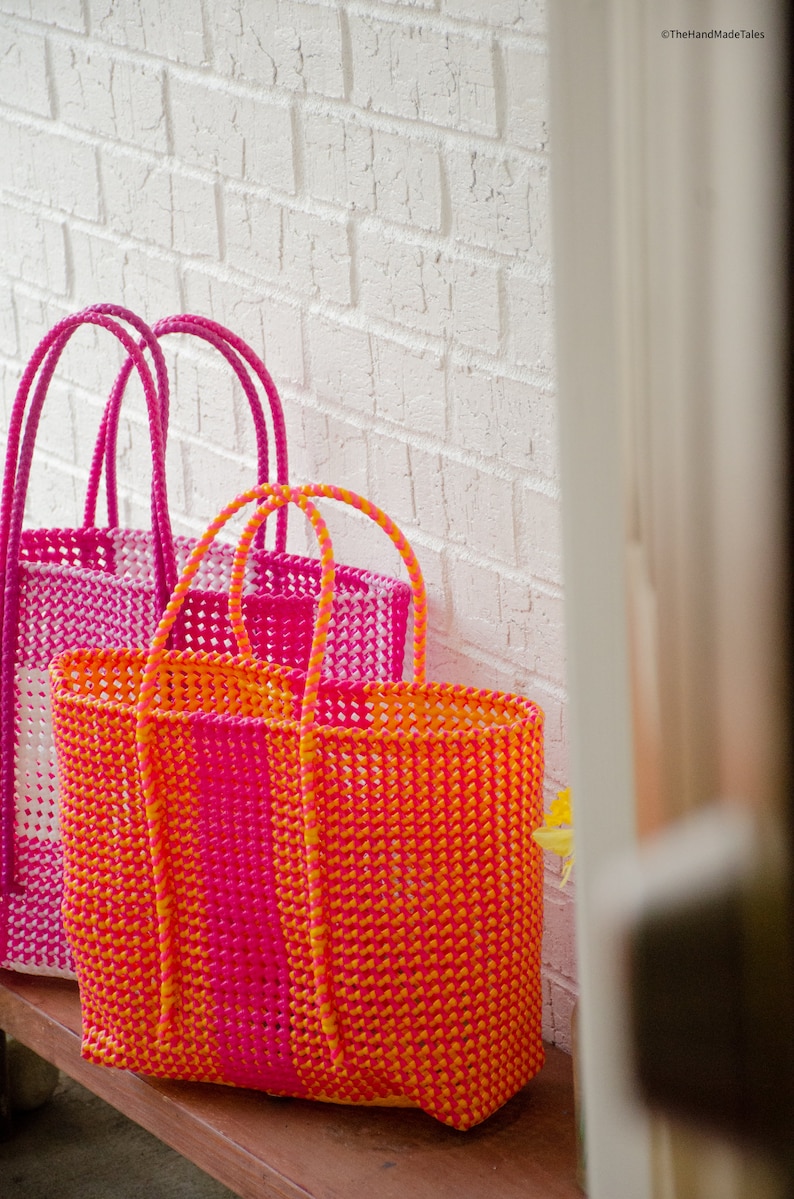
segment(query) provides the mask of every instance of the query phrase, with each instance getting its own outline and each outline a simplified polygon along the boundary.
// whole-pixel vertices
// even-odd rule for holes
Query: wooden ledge
[[[164,1082],[92,1065],[80,1057],[80,1010],[76,984],[0,971],[0,1027],[246,1199],[444,1199],[582,1199],[576,1176],[571,1059],[548,1045],[546,1065],[540,1075],[489,1120],[467,1133],[454,1132],[417,1110],[346,1107],[288,1099],[214,1085]]]

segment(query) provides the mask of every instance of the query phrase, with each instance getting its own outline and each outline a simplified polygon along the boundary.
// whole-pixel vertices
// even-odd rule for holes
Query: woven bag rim
[[[387,576],[378,576],[351,566],[348,571],[356,573],[366,586],[353,586],[342,576],[335,598],[350,599],[372,597],[375,592],[387,598],[403,592],[410,592],[410,586],[403,580],[391,579]],[[65,575],[79,568],[81,577],[103,579],[119,577],[107,570],[86,565],[79,561],[56,562],[31,558],[20,558],[20,569],[44,574]],[[263,589],[246,593],[245,599],[261,597],[276,599],[288,599],[294,603],[300,600],[316,605],[317,596],[309,594],[297,595],[289,590]],[[151,575],[138,579],[125,575],[121,581],[126,585],[133,584],[151,589]],[[199,585],[191,589],[191,594],[206,593],[213,589]],[[224,591],[213,591],[213,594],[224,595]],[[38,530],[29,530],[32,534]],[[297,561],[304,561],[296,556]]]
[[[545,722],[545,714],[538,704],[522,695],[448,683],[401,681],[392,682],[326,678],[320,683],[319,696],[330,690],[338,694],[355,691],[365,696],[369,693],[390,696],[419,694],[423,697],[450,696],[486,701],[519,709],[514,718],[470,728],[430,730],[391,730],[375,726],[356,726],[317,722],[314,727],[318,738],[325,740],[340,736],[354,740],[374,739],[382,743],[411,743],[418,740],[436,743],[475,740],[496,730],[527,729],[540,732]],[[69,690],[66,675],[70,662],[83,663],[92,660],[144,665],[148,652],[129,648],[77,648],[55,657],[49,669],[57,702],[88,710],[134,713],[137,700],[123,701],[107,697],[102,698]],[[306,677],[305,672],[278,664],[226,653],[189,650],[168,650],[160,666],[201,663],[213,667],[226,667],[260,678],[264,669],[275,682],[302,684]],[[267,725],[282,730],[298,730],[300,722],[298,718],[261,717],[244,715],[224,716],[195,709],[182,711],[153,707],[153,718],[175,724],[188,723],[192,718],[232,720],[237,724]],[[290,697],[299,702],[302,695],[297,691]]]
[[[365,587],[349,585],[351,580],[356,580],[385,595],[410,592],[410,585],[406,580],[348,564],[336,564],[335,591],[341,590],[343,596],[367,596]],[[150,531],[130,528],[123,526],[94,525],[85,527],[71,526],[48,526],[44,528],[27,528],[22,531],[22,545],[27,540],[33,541],[45,535],[48,539],[68,536],[81,538],[121,536],[139,542],[143,547],[151,536]],[[320,563],[319,558],[271,549],[263,550],[252,550],[251,557],[256,562],[259,554],[278,565],[305,567],[307,563],[316,564],[319,573]],[[39,561],[35,559],[21,559],[21,565],[26,568],[45,568],[49,571],[68,571],[79,565],[81,574],[103,576],[109,572],[86,566],[82,563]],[[291,592],[270,590],[265,593],[275,598],[303,598],[316,603],[316,596],[295,596]],[[187,535],[176,535],[173,544],[190,547],[195,539]],[[218,542],[226,548],[233,549],[233,542]],[[198,586],[197,591],[205,590]]]

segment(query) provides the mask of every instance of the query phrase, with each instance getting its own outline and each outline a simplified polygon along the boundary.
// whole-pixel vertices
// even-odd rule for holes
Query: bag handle
[[[311,960],[320,1019],[333,1062],[340,1062],[343,1054],[331,992],[324,907],[314,773],[316,716],[322,667],[333,604],[335,568],[333,548],[326,525],[311,499],[324,497],[339,500],[366,514],[388,534],[406,564],[412,588],[414,617],[413,673],[415,682],[425,682],[426,663],[427,600],[421,570],[410,544],[394,522],[380,509],[360,495],[332,485],[310,484],[299,487],[267,484],[241,494],[221,511],[194,547],[150,645],[142,678],[136,712],[136,741],[154,878],[160,964],[160,1031],[166,1030],[177,1002],[178,988],[167,858],[162,823],[164,805],[155,785],[152,745],[154,734],[153,707],[157,688],[156,677],[165,657],[169,635],[206,551],[231,517],[249,502],[263,500],[247,524],[236,549],[229,592],[230,616],[243,660],[254,660],[242,615],[242,593],[246,562],[258,528],[275,510],[295,503],[309,517],[320,547],[321,578],[318,605],[301,706],[299,729],[300,786],[307,869]]]
[[[27,364],[19,383],[11,414],[6,440],[6,455],[0,507],[0,569],[4,571],[7,555],[8,534],[17,483],[18,461],[30,390],[42,363],[46,359],[39,385],[42,395],[34,405],[40,410],[48,386],[64,348],[77,328],[84,324],[102,325],[117,334],[118,326],[111,323],[113,319],[125,321],[139,333],[142,342],[151,349],[156,375],[158,403],[166,423],[169,393],[167,368],[155,336],[147,324],[132,311],[118,304],[94,304],[61,320],[42,339]],[[98,318],[112,318],[109,323]],[[158,498],[153,493],[153,506]],[[153,488],[158,484],[153,476]]]
[[[190,334],[201,338],[217,349],[231,366],[240,381],[249,404],[254,424],[258,463],[257,480],[262,483],[269,481],[269,452],[267,427],[261,401],[244,362],[259,381],[268,399],[274,438],[277,482],[287,484],[289,476],[286,429],[282,404],[277,388],[263,361],[245,341],[227,328],[211,319],[193,314],[178,314],[158,320],[151,328],[156,339],[174,333]],[[104,455],[108,522],[111,527],[118,526],[118,506],[116,480],[116,450],[120,405],[133,365],[129,358],[119,374],[109,398],[95,446],[91,466],[84,513],[84,526],[95,524],[99,485]],[[277,551],[285,551],[287,535],[287,508],[278,512],[275,545]],[[166,419],[164,435],[168,432]]]
[[[0,795],[3,801],[0,822],[0,894],[8,893],[14,886],[15,754],[14,678],[17,648],[19,605],[19,558],[26,498],[38,426],[47,391],[60,357],[74,332],[84,324],[96,325],[113,333],[133,359],[142,381],[147,404],[152,442],[152,514],[155,539],[155,592],[160,610],[165,607],[176,577],[176,562],[165,554],[164,547],[173,548],[167,502],[161,420],[161,396],[141,349],[115,317],[128,321],[146,339],[158,367],[157,374],[166,388],[165,364],[156,338],[147,336],[145,323],[127,310],[115,305],[97,305],[60,320],[40,342],[22,375],[13,406],[9,428],[0,523],[0,543],[4,568],[2,583],[2,630],[0,637]],[[31,388],[39,375],[26,421],[25,417]]]

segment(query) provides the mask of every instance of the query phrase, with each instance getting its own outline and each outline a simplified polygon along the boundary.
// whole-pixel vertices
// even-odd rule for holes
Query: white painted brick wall
[[[45,38],[38,33],[29,31],[20,32],[11,43],[3,47],[2,69],[0,73],[0,104],[45,117],[51,116],[51,98],[49,92],[46,57],[47,45]]]
[[[355,106],[447,128],[489,135],[497,134],[497,92],[492,49],[489,36],[481,35],[475,25],[468,30],[436,20],[418,21],[411,13],[384,11],[366,15],[355,11],[349,19],[353,84],[351,98]]]
[[[199,67],[205,60],[204,32],[201,0],[179,0],[178,6],[167,0],[136,0],[134,4],[120,3],[116,0],[87,0],[90,28],[97,40],[109,45],[149,52],[169,62],[179,62]],[[43,5],[47,0],[37,0]]]
[[[54,293],[62,296],[66,295],[68,286],[67,249],[64,225],[62,221],[42,217],[39,213],[14,208],[9,204],[4,213],[4,218],[0,228],[0,259],[7,267],[9,274],[27,283],[34,284],[42,278],[47,278]]]
[[[0,380],[4,421],[25,360],[43,333],[63,314],[97,300],[123,301],[150,319],[185,309],[205,313],[233,327],[263,353],[284,398],[294,479],[320,477],[365,491],[406,528],[424,564],[430,597],[432,673],[439,678],[529,693],[546,709],[547,798],[568,781],[549,221],[545,0],[85,0],[0,0]],[[221,359],[209,348],[172,337],[165,343],[175,385],[167,466],[176,529],[199,529],[227,498],[254,478],[253,431],[244,398]],[[101,408],[119,356],[108,335],[82,331],[66,352],[46,411],[28,507],[31,522],[68,522],[80,514],[85,476]],[[543,1013],[547,1035],[567,1046],[575,982],[572,885],[560,892],[557,859],[548,861]],[[118,448],[124,515],[138,524],[149,519],[146,417],[140,386],[131,384]],[[392,570],[394,550],[360,523],[335,513],[331,523],[342,559]],[[308,542],[295,521],[296,548]]]
[[[50,73],[58,116],[69,128],[83,130],[102,139],[116,140],[154,151],[165,151],[167,143],[162,71],[159,66],[122,60],[111,50],[98,50],[91,46],[52,39]]]
[[[215,5],[219,12],[211,33],[215,54],[215,66],[220,75],[250,83],[254,81],[298,92],[341,98],[345,91],[342,17],[336,7],[281,0],[270,0],[265,4]]]
[[[338,108],[315,109],[304,106],[302,125],[302,151],[305,188],[308,196],[343,207],[345,211],[373,211],[376,204],[376,182],[373,167],[374,141],[378,131],[365,122],[363,114],[359,120],[355,111],[345,112],[342,120]]]

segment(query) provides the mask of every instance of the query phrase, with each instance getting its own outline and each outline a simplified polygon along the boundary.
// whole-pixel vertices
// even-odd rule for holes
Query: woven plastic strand
[[[83,323],[97,324],[113,332],[132,358],[143,383],[149,420],[152,455],[152,522],[154,537],[155,569],[155,584],[160,606],[164,607],[176,581],[177,575],[167,498],[164,457],[165,453],[158,394],[155,389],[149,368],[140,350],[121,326],[103,318],[97,319],[95,310],[87,310]],[[6,552],[7,567],[14,569],[16,551],[11,542],[21,531],[26,494],[39,422],[48,387],[60,356],[75,329],[68,330],[48,354],[28,415],[18,462]],[[162,357],[155,339],[152,343]]]

